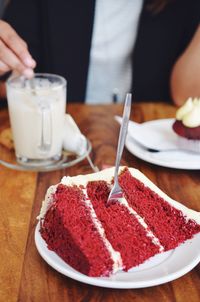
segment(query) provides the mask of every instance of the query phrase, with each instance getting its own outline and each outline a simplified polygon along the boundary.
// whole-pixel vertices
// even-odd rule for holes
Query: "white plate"
[[[169,151],[151,152],[146,149],[135,141],[130,135],[127,135],[126,143],[126,147],[131,153],[137,157],[150,163],[166,167],[179,169],[198,170],[200,169],[200,154],[195,153],[187,151],[179,150]],[[155,120],[143,123],[146,127],[153,126],[158,129],[163,129],[163,126],[165,126],[167,130],[167,134],[171,132],[171,136],[173,139],[174,135],[171,125],[174,119],[158,119],[160,120]],[[167,135],[167,137],[170,137],[170,135]]]
[[[200,252],[199,248],[200,244],[200,234],[196,235],[192,240],[189,240],[174,250],[170,251],[154,256],[149,260],[135,268],[132,269],[127,272],[119,272],[109,277],[100,277],[96,278],[87,276],[78,272],[68,265],[58,256],[53,252],[48,249],[46,243],[42,238],[39,231],[40,226],[38,222],[35,232],[35,241],[38,251],[44,260],[52,267],[59,272],[66,276],[84,283],[109,288],[141,288],[153,286],[165,283],[181,277],[197,265],[200,260]]]

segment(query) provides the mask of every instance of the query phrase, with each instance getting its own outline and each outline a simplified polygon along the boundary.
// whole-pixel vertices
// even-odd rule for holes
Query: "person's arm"
[[[171,75],[171,94],[175,105],[180,106],[185,102],[188,97],[200,97],[200,25],[196,31],[190,43],[184,52],[177,61],[174,66]]]

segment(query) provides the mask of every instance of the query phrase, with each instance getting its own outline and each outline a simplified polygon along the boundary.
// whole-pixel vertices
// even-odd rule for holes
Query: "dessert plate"
[[[132,132],[130,136],[130,134],[128,133],[125,145],[130,152],[137,157],[150,163],[165,167],[172,168],[181,169],[196,170],[200,170],[200,154],[188,151],[180,150],[168,150],[164,151],[164,150],[157,152],[153,152],[140,144],[135,140]],[[143,123],[144,129],[149,127],[158,131],[162,131],[164,138],[166,134],[166,140],[168,140],[168,145],[174,145],[174,133],[172,129],[172,124],[175,119],[157,119],[159,120],[154,120]],[[152,134],[152,141],[154,138]],[[163,129],[167,129],[164,132]]]
[[[68,265],[57,255],[53,252],[49,250],[39,231],[40,225],[38,221],[35,231],[35,241],[37,249],[42,258],[52,267],[59,272],[66,276],[78,281],[88,284],[102,287],[123,289],[134,288],[143,288],[157,285],[165,283],[181,277],[195,267],[200,260],[200,252],[199,248],[200,244],[200,234],[196,235],[193,239],[189,240],[174,250],[159,254],[153,257],[137,267],[132,269],[127,272],[119,272],[109,277],[89,277],[77,271]]]
[[[95,170],[95,168],[89,156],[90,152],[91,152],[92,148],[91,144],[89,140],[87,140],[87,147],[85,152],[80,156],[79,156],[75,154],[65,152],[63,149],[61,158],[56,162],[52,164],[43,166],[37,166],[37,167],[25,165],[20,165],[16,160],[14,150],[9,150],[0,145],[0,164],[7,167],[8,168],[16,170],[25,171],[35,171],[39,172],[52,171],[67,168],[72,166],[80,162],[86,158],[87,158],[88,161],[91,167]]]

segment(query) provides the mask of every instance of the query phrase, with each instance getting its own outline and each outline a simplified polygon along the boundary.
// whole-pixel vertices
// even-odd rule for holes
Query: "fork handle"
[[[122,122],[121,124],[119,137],[118,141],[117,154],[115,164],[115,170],[114,181],[117,181],[118,183],[118,172],[121,159],[125,143],[126,136],[127,132],[128,124],[131,110],[131,106],[132,96],[129,92],[126,96],[125,104],[124,106]]]

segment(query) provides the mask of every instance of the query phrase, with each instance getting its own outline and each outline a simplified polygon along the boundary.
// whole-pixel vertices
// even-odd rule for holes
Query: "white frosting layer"
[[[192,128],[200,126],[200,99],[196,98],[195,99],[189,98],[182,107],[179,108],[176,113],[176,119],[182,121],[183,124],[187,127]]]
[[[133,177],[137,178],[139,180],[165,200],[171,205],[177,209],[183,212],[183,213],[188,219],[192,219],[196,221],[196,222],[200,224],[200,213],[190,209],[176,201],[172,199],[168,196],[162,191],[154,184],[142,173],[138,170],[133,168],[129,168],[129,171]],[[82,185],[86,188],[87,183],[91,181],[96,181],[103,180],[109,183],[111,183],[112,180],[114,176],[114,167],[112,168],[106,169],[96,173],[85,175],[73,176],[75,177],[64,176],[61,181],[62,184],[67,185],[78,185],[76,186]],[[124,170],[125,167],[120,167],[119,169],[119,173]]]
[[[85,202],[90,211],[91,216],[92,220],[98,231],[107,249],[110,254],[111,258],[113,261],[113,273],[117,272],[119,270],[123,269],[123,264],[122,259],[120,253],[113,248],[111,244],[106,237],[105,232],[105,231],[95,212],[92,204],[88,197],[86,189],[82,189],[82,191],[86,198],[86,200]]]
[[[151,238],[154,244],[159,246],[159,250],[160,252],[164,251],[164,247],[161,244],[159,240],[148,227],[148,226],[145,222],[143,218],[134,210],[128,204],[127,200],[124,198],[120,198],[120,203],[125,206],[128,210],[130,214],[134,215],[138,221],[142,226],[145,229],[147,236]]]
[[[42,206],[40,212],[40,213],[37,217],[38,220],[43,219],[47,211],[50,207],[53,201],[53,195],[56,191],[58,185],[54,185],[50,187],[49,187],[46,193],[44,201],[42,202]]]
[[[196,221],[196,222],[200,224],[200,213],[188,208],[187,207],[172,199],[168,196],[162,191],[154,184],[142,173],[138,170],[133,168],[129,168],[129,170],[132,175],[132,176],[136,178],[142,182],[148,187],[155,192],[178,210],[182,211],[185,216]],[[68,176],[64,176],[61,181],[62,184],[71,186],[74,185],[80,186],[81,185],[85,187],[86,187],[87,183],[91,181],[105,180],[109,184],[112,180],[114,176],[114,167],[96,173],[85,175],[81,175],[72,177]],[[54,193],[57,187],[57,185],[50,187],[47,192],[39,215],[38,218],[43,218],[47,210],[50,206],[52,193]],[[120,167],[119,172],[120,173],[126,167]]]

